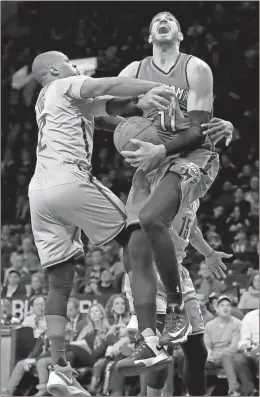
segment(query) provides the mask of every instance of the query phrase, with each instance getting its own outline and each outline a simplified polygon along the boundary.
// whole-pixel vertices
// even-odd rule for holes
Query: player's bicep
[[[136,78],[136,77],[140,62],[136,61],[134,61],[121,71],[118,76],[121,77],[129,77]]]
[[[188,112],[196,110],[199,111],[204,111],[211,112],[213,104],[213,76],[210,67],[204,62],[196,58],[193,59],[188,63],[187,68],[187,76],[189,84],[189,91],[187,104],[187,108]]]

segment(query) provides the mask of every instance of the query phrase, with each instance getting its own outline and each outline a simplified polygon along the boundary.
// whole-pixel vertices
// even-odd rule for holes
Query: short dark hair
[[[179,31],[181,32],[181,29],[179,21],[177,19],[171,12],[167,11],[162,11],[158,13],[152,18],[149,28],[149,33],[150,35],[154,19],[159,15],[162,14],[166,14],[171,15],[174,19],[177,25]]]

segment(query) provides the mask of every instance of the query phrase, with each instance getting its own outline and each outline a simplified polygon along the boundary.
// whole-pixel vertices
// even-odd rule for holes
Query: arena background
[[[20,293],[10,300],[12,305],[12,316],[22,321],[31,310],[30,300],[34,293],[30,286],[32,273],[39,273],[40,269],[36,250],[31,240],[30,217],[27,193],[28,184],[34,171],[37,134],[34,111],[34,105],[40,88],[30,76],[32,61],[37,54],[49,50],[58,50],[64,52],[72,59],[80,60],[82,71],[95,77],[116,76],[126,65],[135,60],[140,60],[152,53],[148,40],[148,27],[151,19],[157,12],[165,10],[172,12],[179,20],[184,36],[180,51],[193,54],[205,60],[213,70],[215,99],[214,112],[216,116],[231,121],[235,127],[233,141],[228,149],[223,144],[218,147],[222,167],[213,186],[202,200],[198,219],[207,240],[212,247],[234,255],[228,262],[228,278],[221,286],[216,284],[217,291],[207,291],[207,300],[210,293],[224,292],[231,296],[236,307],[242,294],[250,285],[252,276],[258,268],[258,223],[259,219],[258,186],[259,171],[258,140],[258,56],[258,23],[259,3],[251,1],[231,2],[70,2],[5,2],[1,3],[2,13],[2,143],[1,147],[2,163],[2,185],[1,208],[2,221],[1,274],[3,299],[9,269],[14,268],[21,274]],[[78,265],[75,281],[74,295],[81,300],[81,311],[85,312],[92,301],[98,299],[105,306],[109,295],[122,292],[122,266],[116,243],[109,244],[102,256],[102,268],[108,269],[111,275],[111,285],[106,291],[98,280],[90,285],[90,271],[93,259],[91,246],[85,238],[86,258],[84,266]],[[111,134],[104,131],[96,133],[94,142],[93,173],[125,202],[130,186],[133,172],[115,151]],[[4,318],[2,309],[2,322],[1,361],[1,388],[5,387],[9,372],[10,350],[10,330],[15,326]],[[201,267],[202,257],[189,248],[185,262],[199,290],[204,275]],[[42,293],[46,291],[46,281],[43,274]]]

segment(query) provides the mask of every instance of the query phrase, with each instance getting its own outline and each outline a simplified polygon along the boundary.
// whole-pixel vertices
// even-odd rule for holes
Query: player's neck
[[[161,69],[165,71],[169,70],[175,63],[177,60],[180,54],[179,47],[175,46],[170,46],[172,47],[166,46],[158,46],[154,45],[153,48],[153,62]]]

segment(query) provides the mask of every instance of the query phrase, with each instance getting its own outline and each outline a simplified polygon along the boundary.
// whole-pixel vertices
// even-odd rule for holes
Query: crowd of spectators
[[[131,61],[140,60],[152,52],[148,42],[148,25],[153,15],[164,8],[173,12],[180,21],[185,39],[181,46],[181,51],[194,54],[205,60],[212,67],[215,84],[215,114],[232,122],[235,126],[233,142],[228,149],[220,145],[219,150],[221,168],[214,185],[201,201],[198,220],[205,237],[212,248],[234,254],[227,263],[228,269],[226,282],[216,280],[199,254],[189,247],[184,264],[189,270],[197,291],[206,325],[206,342],[210,353],[208,361],[211,367],[224,366],[230,389],[238,393],[238,381],[242,386],[242,394],[255,393],[249,365],[259,362],[255,352],[259,344],[253,324],[259,305],[259,275],[254,271],[258,269],[259,213],[258,102],[258,47],[257,2],[182,2],[171,4],[150,3],[145,14],[137,12],[133,2],[117,3],[116,10],[104,3],[98,9],[90,2],[77,3],[77,8],[69,2],[63,3],[62,19],[60,16],[60,6],[49,3],[20,2],[18,15],[3,26],[2,67],[2,175],[2,242],[1,247],[2,265],[1,269],[2,291],[2,325],[17,325],[18,321],[12,314],[11,299],[27,297],[34,317],[24,319],[24,325],[40,329],[42,298],[47,292],[46,275],[42,272],[32,234],[27,190],[29,181],[34,171],[37,134],[34,112],[34,105],[39,89],[34,80],[21,90],[11,88],[12,74],[25,65],[30,66],[34,57],[42,51],[57,49],[66,53],[70,58],[97,57],[96,77],[115,76]],[[122,253],[114,240],[98,250],[83,236],[86,257],[76,267],[73,291],[68,307],[68,354],[74,366],[94,366],[90,390],[122,395],[124,384],[113,372],[111,365],[119,356],[121,347],[130,344],[124,329],[130,314],[124,297]],[[95,133],[93,161],[93,173],[125,203],[134,171],[114,149],[111,135],[104,131]],[[14,393],[24,372],[35,365],[39,378],[39,394],[45,392],[47,370],[50,360],[44,334],[34,336],[43,343],[23,362],[17,364],[7,386],[10,393]],[[95,302],[86,317],[79,313],[79,299],[86,294],[96,297],[106,294],[111,297],[105,309]],[[228,322],[231,329],[221,346],[215,346],[212,331],[217,332]],[[105,383],[105,375],[108,368],[113,380]],[[220,302],[218,297],[224,293],[228,297]],[[248,310],[254,311],[242,318]]]

